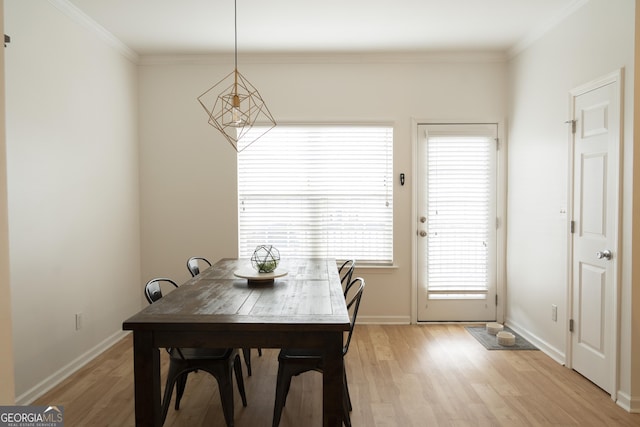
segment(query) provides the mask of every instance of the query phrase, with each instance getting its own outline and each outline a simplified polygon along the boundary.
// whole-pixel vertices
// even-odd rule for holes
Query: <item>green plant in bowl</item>
[[[278,264],[277,261],[273,260],[266,260],[263,262],[258,262],[258,271],[261,272],[268,273],[272,272],[276,269]]]

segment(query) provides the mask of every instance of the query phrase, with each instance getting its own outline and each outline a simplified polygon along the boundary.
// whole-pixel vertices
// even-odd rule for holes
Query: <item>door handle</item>
[[[421,237],[425,237],[427,236],[427,232],[423,230],[422,229],[419,233],[419,234]]]
[[[603,251],[598,251],[596,254],[596,258],[601,259],[611,260],[612,256],[612,252],[609,250],[607,249]]]
[[[421,216],[420,218],[420,222],[423,223],[427,222],[426,221],[426,217],[425,216]]]

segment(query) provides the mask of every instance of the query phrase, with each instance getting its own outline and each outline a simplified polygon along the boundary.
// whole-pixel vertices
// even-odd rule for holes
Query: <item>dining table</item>
[[[251,348],[297,348],[320,349],[323,355],[322,426],[341,427],[343,419],[343,335],[351,326],[335,259],[327,258],[283,258],[274,273],[264,274],[253,270],[250,259],[226,258],[221,260],[123,322],[123,329],[133,332],[133,347],[136,426],[161,426],[161,412],[160,349],[176,347]],[[272,413],[265,414],[265,420],[271,420]]]

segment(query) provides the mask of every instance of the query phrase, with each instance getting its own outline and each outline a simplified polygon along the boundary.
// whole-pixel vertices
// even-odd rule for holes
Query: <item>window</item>
[[[257,245],[270,244],[279,249],[281,256],[320,257],[332,257],[338,259],[356,258],[358,262],[391,263],[393,259],[393,184],[392,157],[393,129],[388,126],[357,126],[335,125],[301,126],[279,125],[238,155],[239,245],[240,257],[250,257]],[[250,131],[260,133],[263,129],[255,128]]]

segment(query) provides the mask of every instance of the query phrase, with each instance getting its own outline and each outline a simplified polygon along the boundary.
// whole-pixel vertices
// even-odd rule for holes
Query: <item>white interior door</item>
[[[597,82],[572,92],[574,116],[573,155],[573,173],[572,274],[571,367],[588,378],[600,387],[610,393],[614,391],[617,323],[617,285],[619,176],[620,104],[620,83],[616,74],[613,81]]]
[[[492,321],[496,319],[496,273],[497,241],[496,237],[497,183],[497,124],[461,124],[447,125],[418,125],[418,159],[417,290],[417,321]]]

